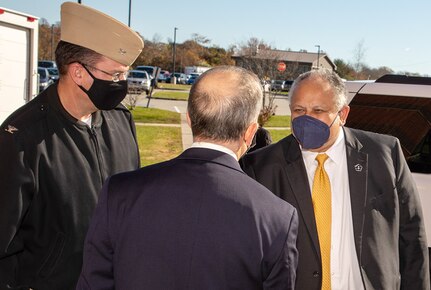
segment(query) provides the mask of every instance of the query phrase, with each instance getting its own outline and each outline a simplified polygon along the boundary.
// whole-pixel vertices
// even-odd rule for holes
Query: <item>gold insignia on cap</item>
[[[87,48],[107,57],[124,65],[130,66],[134,62],[141,52],[144,46],[142,38],[134,31],[124,24],[113,18],[97,10],[81,4],[73,2],[64,2],[61,7],[61,40]]]

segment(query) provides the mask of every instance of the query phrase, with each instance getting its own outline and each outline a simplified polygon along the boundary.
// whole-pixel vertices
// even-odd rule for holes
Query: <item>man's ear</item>
[[[83,70],[81,66],[77,63],[73,63],[68,65],[68,74],[76,84],[81,85],[82,85],[83,77]]]
[[[254,122],[253,124],[252,122],[246,130],[244,137],[245,143],[246,141],[247,146],[250,146],[253,140],[255,134],[259,126],[257,122]]]
[[[339,113],[341,124],[341,125],[345,125],[348,115],[350,111],[350,107],[347,105],[345,106],[341,109]]]

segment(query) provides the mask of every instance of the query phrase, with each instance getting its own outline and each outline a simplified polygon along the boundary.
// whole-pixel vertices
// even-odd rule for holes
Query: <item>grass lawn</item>
[[[160,83],[159,81],[158,86],[159,89],[174,90],[183,90],[187,91],[190,90],[191,86],[191,85],[174,84],[168,83]]]
[[[263,126],[270,132],[273,143],[274,143],[285,137],[291,133],[290,126],[290,116],[284,115],[286,116],[276,115],[275,115],[270,118],[270,120]],[[271,129],[271,127],[276,127],[287,128],[285,129]]]
[[[156,98],[170,99],[173,100],[188,100],[189,92],[187,91],[181,91],[163,90],[157,90],[152,96]]]
[[[273,143],[277,142],[283,138],[287,136],[291,133],[291,130],[288,129],[284,130],[276,130],[268,128],[267,128],[271,135],[271,136]]]
[[[141,167],[171,159],[177,156],[183,151],[182,144],[181,128],[177,127],[147,126],[140,126],[138,123],[136,127],[141,160]],[[181,120],[179,113],[153,108],[136,107],[132,112],[135,122],[150,123],[173,124],[180,124]],[[271,135],[273,142],[276,142],[290,134],[290,129],[286,128],[290,126],[290,116],[280,116],[272,116],[270,120],[263,126],[268,129]],[[287,129],[271,129],[271,127],[284,127]]]
[[[156,163],[168,160],[173,158],[180,154],[183,150],[182,145],[181,128],[174,127],[142,126],[136,125],[139,150],[141,158],[141,166],[145,166]]]
[[[154,108],[136,107],[131,111],[135,122],[150,123],[175,124],[180,124],[181,120],[180,113],[173,112]]]
[[[290,127],[290,118],[292,118],[288,115],[273,115],[275,116],[271,116],[271,117],[264,125],[265,128],[270,127]]]

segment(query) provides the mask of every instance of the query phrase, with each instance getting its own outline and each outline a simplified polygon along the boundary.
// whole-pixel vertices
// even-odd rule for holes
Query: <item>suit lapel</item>
[[[315,251],[320,260],[320,250],[318,240],[317,230],[315,221],[313,205],[312,206],[311,192],[309,186],[308,177],[299,146],[295,139],[292,137],[289,145],[284,153],[287,164],[287,176],[293,195],[296,199],[298,212],[302,219],[315,248]]]
[[[352,131],[348,128],[344,128],[345,135],[348,172],[351,204],[352,216],[356,250],[360,261],[362,246],[363,231],[367,193],[367,183],[368,161],[368,154],[361,152],[362,144],[355,137]]]

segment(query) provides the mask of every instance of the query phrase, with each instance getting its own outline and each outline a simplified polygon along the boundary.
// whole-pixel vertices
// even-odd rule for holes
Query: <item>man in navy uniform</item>
[[[142,50],[143,42],[140,36],[125,25],[98,11],[73,2],[65,2],[61,9],[61,39],[56,50],[56,61],[60,74],[59,81],[49,87],[31,101],[16,111],[1,125],[0,140],[0,289],[74,289],[81,269],[84,238],[104,180],[110,175],[139,168],[139,155],[134,125],[130,112],[120,103],[127,94],[126,72]]]

